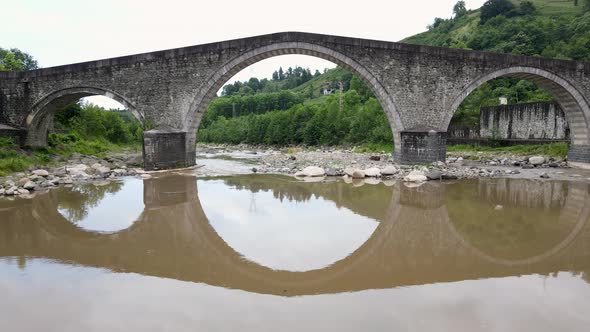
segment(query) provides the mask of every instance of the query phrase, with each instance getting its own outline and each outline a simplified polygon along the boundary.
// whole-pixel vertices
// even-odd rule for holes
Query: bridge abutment
[[[400,144],[396,144],[396,149],[394,152],[394,160],[401,164],[425,164],[440,161],[445,161],[446,157],[446,132],[439,132],[432,130],[422,128],[420,129],[413,129],[400,132]]]
[[[189,167],[195,165],[195,159],[194,152],[190,158],[189,155],[186,142],[186,132],[170,127],[165,126],[144,132],[143,137],[143,147],[144,169],[148,171],[181,168]]]

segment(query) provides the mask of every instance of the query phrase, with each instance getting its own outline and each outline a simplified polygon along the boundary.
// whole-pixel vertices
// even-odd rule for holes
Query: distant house
[[[329,95],[333,93],[334,92],[333,89],[323,88],[322,89],[322,95]]]

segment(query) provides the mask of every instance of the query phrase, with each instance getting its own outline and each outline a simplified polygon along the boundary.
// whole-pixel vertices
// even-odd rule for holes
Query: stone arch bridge
[[[365,81],[380,102],[388,117],[394,136],[394,158],[401,163],[424,163],[445,159],[446,131],[454,112],[468,94],[488,80],[506,76],[531,80],[551,93],[564,111],[571,128],[572,139],[569,155],[570,162],[590,164],[590,63],[434,47],[297,32],[285,32],[273,34],[121,57],[22,72],[0,72],[0,124],[22,131],[26,145],[41,146],[46,144],[48,128],[56,110],[67,103],[89,95],[105,95],[122,103],[141,121],[155,128],[144,134],[144,161],[147,169],[175,168],[194,165],[196,133],[203,114],[212,98],[227,80],[244,68],[263,59],[286,54],[302,54],[323,58],[349,69]]]

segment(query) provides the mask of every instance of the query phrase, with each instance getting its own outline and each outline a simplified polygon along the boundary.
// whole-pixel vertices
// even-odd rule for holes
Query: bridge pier
[[[446,132],[440,132],[426,128],[417,128],[400,132],[400,144],[397,144],[394,153],[394,159],[397,163],[404,164],[426,164],[438,161],[446,161]]]
[[[194,149],[187,149],[186,137],[187,132],[166,126],[164,126],[144,132],[143,137],[143,149],[144,169],[148,171],[168,169],[183,168],[193,166],[195,163]],[[191,150],[193,151],[192,156],[189,156]]]
[[[571,144],[569,148],[568,155],[568,163],[579,168],[590,169],[590,145]]]

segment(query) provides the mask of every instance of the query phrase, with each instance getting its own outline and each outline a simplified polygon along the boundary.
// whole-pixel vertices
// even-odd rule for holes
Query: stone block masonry
[[[486,107],[481,107],[480,118],[480,136],[483,138],[506,139],[533,139],[556,140],[566,140],[570,139],[570,129],[565,114],[559,106],[559,105],[553,102],[538,102],[532,103]]]
[[[192,157],[192,162],[186,158],[186,147],[185,142],[187,133],[167,127],[160,128],[144,132],[143,143],[144,169],[149,171],[165,169],[183,168],[194,165],[196,159]]]

